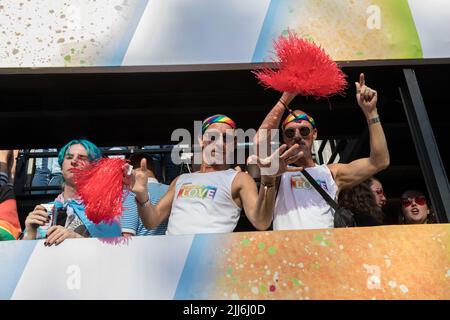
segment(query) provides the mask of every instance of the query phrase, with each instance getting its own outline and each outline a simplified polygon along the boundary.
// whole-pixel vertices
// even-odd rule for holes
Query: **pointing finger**
[[[147,162],[145,158],[144,157],[141,161],[140,165],[140,169],[143,171],[146,171],[147,167]]]
[[[365,77],[364,73],[361,73],[360,76],[360,81],[359,81],[361,86],[364,86],[365,84]]]

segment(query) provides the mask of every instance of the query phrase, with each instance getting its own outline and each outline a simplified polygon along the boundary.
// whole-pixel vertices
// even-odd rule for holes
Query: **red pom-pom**
[[[297,93],[304,96],[312,96],[316,98],[324,98],[329,97],[335,94],[343,94],[347,84],[344,73],[339,68],[335,62],[326,54],[324,50],[313,43],[298,37],[293,32],[289,32],[288,37],[280,37],[274,44],[278,60],[277,64],[278,70],[267,69],[267,68],[255,71],[256,76],[263,85],[274,89],[281,92],[288,92]]]
[[[74,177],[74,181],[78,194],[81,198],[85,206],[85,211],[87,218],[96,224],[101,222],[112,223],[116,218],[121,216],[123,209],[123,198],[126,194],[124,191],[124,185],[123,181],[124,175],[123,168],[127,161],[117,158],[103,158],[99,160],[78,169],[73,169]]]

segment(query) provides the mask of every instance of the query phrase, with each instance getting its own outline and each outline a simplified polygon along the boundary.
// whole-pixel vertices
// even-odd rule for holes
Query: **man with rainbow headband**
[[[202,132],[199,142],[202,149],[200,171],[181,175],[172,182],[167,192],[155,206],[151,204],[147,189],[146,159],[142,159],[140,169],[133,171],[131,179],[132,191],[136,194],[135,199],[141,219],[146,228],[153,228],[169,217],[167,235],[207,233],[228,233],[234,230],[238,222],[241,210],[244,209],[247,217],[254,227],[259,230],[265,230],[271,225],[272,215],[271,209],[263,206],[263,199],[275,191],[262,188],[258,191],[256,184],[249,174],[232,169],[225,159],[227,154],[233,150],[236,142],[235,132],[236,126],[233,120],[224,115],[215,115],[203,121]],[[288,150],[283,156],[292,156],[292,150]]]
[[[86,217],[84,205],[77,195],[76,188],[73,179],[73,174],[72,169],[80,167],[90,162],[101,158],[101,153],[100,149],[88,140],[81,139],[79,140],[73,140],[66,144],[60,151],[58,155],[58,162],[61,167],[64,181],[63,191],[52,203],[36,206],[34,210],[30,212],[25,221],[26,231],[23,239],[27,240],[46,239],[45,246],[57,245],[68,238],[101,237],[112,237],[121,236],[121,231],[120,224],[115,222],[110,225],[102,223],[96,225]]]
[[[290,167],[281,160],[277,171],[271,174],[271,179],[266,178],[266,186],[278,190],[277,195],[267,193],[273,197],[265,197],[265,206],[272,208],[274,219],[273,230],[334,228],[334,211],[299,171],[306,170],[333,199],[337,197],[339,190],[357,185],[385,168],[389,165],[389,154],[386,140],[377,111],[377,92],[365,85],[364,74],[360,74],[360,83],[356,82],[357,101],[367,119],[370,139],[370,157],[355,160],[347,164],[339,163],[316,165],[312,158],[312,148],[313,142],[317,137],[317,129],[314,119],[301,110],[290,111],[295,115],[289,114],[282,125],[282,135],[286,147],[296,147],[298,152],[302,152],[303,156],[299,158]],[[258,131],[255,143],[260,147],[268,142],[267,130],[278,128],[285,109],[296,95],[291,93],[284,93],[278,102],[266,117]]]

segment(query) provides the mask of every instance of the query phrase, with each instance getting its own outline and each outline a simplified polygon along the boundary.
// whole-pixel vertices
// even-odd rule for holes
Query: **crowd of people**
[[[268,230],[272,224],[274,230],[289,230],[333,228],[336,210],[308,180],[306,174],[312,176],[317,185],[341,206],[354,212],[355,226],[380,226],[384,220],[383,208],[387,201],[382,185],[375,175],[389,166],[389,152],[377,108],[377,92],[366,85],[363,73],[356,85],[356,100],[366,118],[370,137],[370,155],[366,158],[357,159],[349,163],[337,163],[318,165],[313,161],[312,146],[319,132],[314,119],[302,110],[292,110],[288,107],[296,95],[285,91],[261,124],[254,140],[256,154],[249,159],[259,166],[261,177],[259,186],[249,173],[222,160],[236,145],[235,131],[238,127],[232,119],[224,115],[210,116],[203,121],[202,132],[199,142],[202,150],[214,150],[208,155],[202,151],[202,160],[198,170],[180,175],[167,185],[158,181],[153,157],[145,153],[137,153],[130,156],[131,175],[125,175],[131,191],[123,198],[124,211],[121,217],[111,224],[95,224],[86,217],[84,203],[77,193],[73,170],[101,158],[103,153],[96,145],[86,139],[72,140],[59,150],[57,158],[41,160],[37,165],[36,171],[48,170],[45,185],[62,185],[62,191],[52,202],[38,205],[27,215],[23,232],[19,223],[12,185],[14,178],[16,151],[0,151],[0,230],[4,230],[1,239],[21,239],[26,240],[45,239],[45,246],[57,245],[69,238],[132,236],[196,234],[201,233],[225,233],[234,231],[243,210],[250,223],[258,230]],[[408,190],[402,194],[399,224],[420,224],[438,222],[423,192]],[[269,150],[272,141],[271,130],[280,129],[283,143],[277,150],[266,155],[257,152],[262,149]],[[290,110],[286,118],[282,119],[286,110]]]

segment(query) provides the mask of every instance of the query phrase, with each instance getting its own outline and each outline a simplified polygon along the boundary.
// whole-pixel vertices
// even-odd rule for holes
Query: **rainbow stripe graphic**
[[[223,123],[228,124],[231,128],[236,129],[236,125],[234,121],[232,119],[225,115],[223,115],[217,114],[219,115],[214,115],[204,120],[202,126],[202,134],[204,134],[208,128],[208,127],[214,123]]]
[[[7,240],[16,240],[18,236],[18,233],[16,229],[11,225],[8,222],[0,220],[0,241]]]
[[[282,129],[284,130],[285,126],[289,123],[294,121],[297,122],[305,121],[309,122],[312,126],[314,128],[316,128],[315,122],[313,118],[310,116],[306,114],[300,114],[294,117],[291,113],[285,120],[282,125]]]
[[[180,189],[177,195],[177,198],[189,198],[208,199],[213,200],[217,191],[217,187],[208,185],[198,185],[184,184]]]
[[[312,189],[312,185],[310,183],[305,177],[301,176],[292,176],[291,179],[291,188],[296,189],[305,189],[309,190]],[[328,191],[327,185],[325,181],[318,179],[315,181],[324,189]]]

